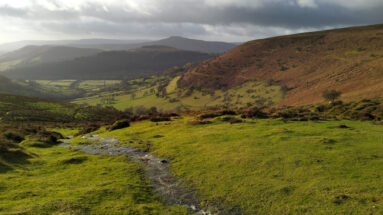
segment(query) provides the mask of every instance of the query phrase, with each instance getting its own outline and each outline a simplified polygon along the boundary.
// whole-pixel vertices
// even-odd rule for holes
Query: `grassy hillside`
[[[212,119],[212,124],[200,124],[190,123],[190,116],[164,123],[138,122],[128,128],[111,132],[101,131],[102,136],[112,136],[124,140],[124,144],[145,149],[149,146],[150,151],[160,156],[170,159],[172,172],[183,182],[197,191],[203,205],[208,208],[214,208],[229,214],[382,214],[383,199],[381,181],[383,159],[383,127],[369,122],[343,121],[327,121],[285,122],[275,119],[252,120],[247,118],[244,123],[229,124],[223,116]],[[338,127],[342,124],[349,128]]]
[[[31,81],[29,80],[25,81],[15,80],[11,80],[0,75],[0,93],[17,95],[38,97],[47,98],[51,98],[59,100],[68,100],[80,97],[89,92],[102,88],[103,87],[89,86],[77,86],[78,81],[72,80],[63,80],[59,82],[55,83],[44,81]],[[92,82],[91,80],[87,82]]]
[[[381,84],[383,80],[383,25],[374,25],[376,26],[358,27],[316,32],[285,36],[252,41],[246,43],[220,56],[205,62],[190,70],[179,81],[180,87],[187,88],[229,89],[249,81],[269,81],[278,84],[288,91],[285,99],[278,105],[298,105],[322,102],[322,92],[328,89],[335,89],[342,92],[341,100],[357,100],[365,98],[377,98],[382,97],[383,85]]]
[[[114,110],[102,108],[82,106],[68,103],[36,98],[5,94],[0,94],[0,120],[4,122],[23,122],[27,123],[36,122],[60,122],[64,123],[79,122],[109,122],[121,117],[120,113]]]
[[[64,79],[87,80],[95,80],[102,79],[115,80],[132,79],[152,75],[174,66],[181,66],[187,63],[194,62],[200,62],[214,56],[212,55],[198,52],[178,50],[173,48],[158,46],[150,46],[128,51],[119,51],[103,52],[94,56],[79,58],[75,60],[56,63],[42,64],[21,68],[10,69],[2,73],[6,76],[13,79],[32,80],[60,80]]]
[[[104,106],[112,106],[120,110],[129,110],[134,112],[141,111],[154,107],[159,111],[177,111],[189,109],[193,110],[228,106],[234,108],[254,106],[271,105],[275,104],[284,98],[284,94],[280,86],[260,81],[248,82],[228,90],[216,90],[186,89],[178,88],[177,83],[181,76],[182,71],[169,75],[154,76],[150,78],[130,80],[126,82],[122,85],[118,86],[110,86],[109,90],[107,89],[97,94],[91,94],[71,101],[78,104],[86,104],[95,106],[99,105]]]
[[[76,58],[94,55],[101,52],[101,50],[95,49],[84,49],[71,47],[59,46],[27,46],[12,52],[0,56],[0,72],[8,70],[17,67],[24,67],[44,63],[50,63],[71,60]]]

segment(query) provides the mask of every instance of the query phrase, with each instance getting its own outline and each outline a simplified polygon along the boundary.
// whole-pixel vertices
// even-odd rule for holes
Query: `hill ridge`
[[[322,94],[325,89],[335,89],[343,92],[341,99],[350,100],[356,100],[366,98],[381,98],[383,89],[382,83],[383,79],[383,25],[368,26],[347,28],[289,35],[251,41],[245,43],[222,55],[207,61],[187,71],[179,81],[179,85],[184,88],[192,87],[197,88],[208,88],[217,89],[230,88],[248,81],[257,80],[273,82],[283,86],[286,90],[286,98],[278,105],[299,105],[323,102]]]

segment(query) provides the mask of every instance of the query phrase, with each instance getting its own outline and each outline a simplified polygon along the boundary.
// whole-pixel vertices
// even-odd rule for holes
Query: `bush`
[[[240,123],[244,122],[240,119],[235,117],[233,117],[228,121],[230,124]]]
[[[48,131],[42,131],[38,133],[37,132],[36,137],[38,140],[39,141],[49,144],[57,144],[59,139],[63,139],[64,138],[60,133]]]
[[[111,131],[120,129],[129,127],[130,125],[130,121],[128,120],[119,120],[117,121],[110,126],[108,130]]]
[[[238,114],[234,111],[230,110],[223,110],[221,111],[213,112],[201,114],[199,117],[199,119],[203,119],[214,118],[219,116],[228,115],[234,115]]]
[[[341,92],[334,90],[328,91],[330,90],[325,90],[327,91],[324,91],[322,96],[327,100],[332,103],[339,97],[340,97],[341,93]]]
[[[18,143],[24,140],[24,137],[22,135],[11,132],[4,134],[4,137],[9,140],[14,142]]]
[[[78,136],[87,134],[95,131],[99,129],[100,127],[100,125],[94,124],[89,124],[91,125],[87,125],[83,127],[83,129],[78,132],[75,136]]]
[[[211,124],[211,121],[205,120],[191,120],[187,122],[187,124],[192,125],[198,125]]]
[[[155,122],[170,121],[171,121],[171,118],[170,117],[154,116],[156,117],[152,117],[150,120],[150,121]]]
[[[264,112],[263,109],[264,108],[254,107],[244,112],[241,116],[241,118],[266,118],[268,117],[267,113]]]

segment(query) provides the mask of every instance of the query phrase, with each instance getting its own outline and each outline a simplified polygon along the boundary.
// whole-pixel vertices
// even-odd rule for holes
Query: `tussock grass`
[[[149,182],[145,180],[142,167],[139,163],[130,162],[127,157],[116,157],[87,155],[78,151],[55,146],[50,148],[25,148],[36,156],[28,159],[29,163],[23,165],[23,168],[11,170],[6,173],[0,173],[0,214],[123,214],[188,214],[187,210],[183,207],[173,206],[168,206],[161,202],[159,197],[153,193]]]
[[[383,158],[383,127],[369,122],[347,121],[328,121],[286,122],[276,119],[248,120],[239,124],[230,124],[217,119],[210,124],[188,125],[189,117],[186,118],[165,123],[142,122],[134,123],[129,128],[108,132],[103,132],[100,136],[111,136],[122,139],[125,144],[140,148],[146,148],[142,142],[149,143],[151,152],[171,160],[171,170],[181,181],[190,187],[196,189],[203,205],[217,207],[229,213],[241,212],[245,214],[376,214],[383,213],[383,189],[381,185]],[[340,124],[347,125],[349,129],[339,128]],[[160,134],[162,138],[154,138]]]

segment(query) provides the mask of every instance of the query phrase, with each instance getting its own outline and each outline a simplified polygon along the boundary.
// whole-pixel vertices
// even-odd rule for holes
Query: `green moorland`
[[[91,95],[76,99],[72,102],[79,104],[84,104],[102,106],[112,106],[119,110],[128,110],[137,112],[154,107],[161,111],[197,110],[203,108],[228,106],[233,107],[247,107],[255,105],[273,105],[280,101],[284,98],[284,92],[280,86],[264,82],[258,81],[248,82],[234,88],[226,90],[219,90],[209,91],[202,89],[182,89],[177,87],[177,82],[180,77],[164,76],[133,80],[126,82],[127,89],[110,88],[113,90],[107,90],[97,95]]]
[[[18,134],[22,131],[15,129],[16,124],[5,128],[3,124],[0,129],[0,214],[124,214],[188,214],[187,208],[177,206],[172,206],[165,204],[161,197],[154,193],[149,181],[145,179],[143,167],[138,163],[132,162],[125,156],[116,157],[88,155],[80,151],[57,146],[49,135],[41,131],[29,127],[23,130],[26,136]],[[64,131],[69,134],[70,130]]]
[[[191,123],[192,117],[186,116],[171,121],[158,123],[147,121],[133,123],[129,128],[113,131],[99,130],[100,136],[111,136],[121,139],[124,144],[151,151],[161,157],[171,159],[171,172],[188,186],[197,190],[202,206],[213,207],[230,214],[383,214],[383,188],[381,178],[383,174],[383,125],[378,123],[342,120],[314,121],[297,122],[274,119],[246,119],[243,123],[229,124],[226,117],[217,117],[209,124]]]
[[[120,117],[124,114],[112,109],[85,106],[45,99],[4,94],[0,94],[0,122],[23,122],[27,124],[37,122],[49,122],[70,123],[74,123],[110,122]]]

